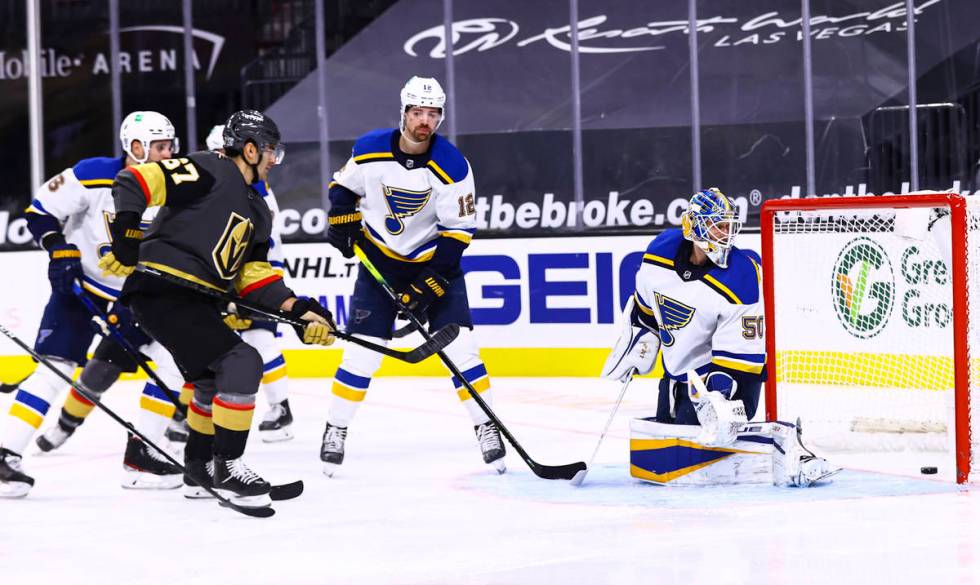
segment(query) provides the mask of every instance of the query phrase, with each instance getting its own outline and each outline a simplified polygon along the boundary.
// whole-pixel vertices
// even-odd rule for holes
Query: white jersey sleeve
[[[434,188],[436,199],[436,209],[438,221],[437,228],[440,236],[453,238],[468,244],[476,230],[475,189],[475,183],[471,166],[464,157],[462,162],[465,166],[465,177],[458,181],[443,185],[439,185]]]
[[[362,198],[365,194],[365,184],[363,170],[353,155],[345,165],[333,174],[333,181],[348,189]]]

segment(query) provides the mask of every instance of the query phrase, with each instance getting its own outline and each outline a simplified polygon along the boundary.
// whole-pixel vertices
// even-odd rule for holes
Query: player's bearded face
[[[430,139],[441,119],[441,111],[437,108],[415,106],[410,108],[405,114],[405,127],[407,132],[414,141],[424,141]]]

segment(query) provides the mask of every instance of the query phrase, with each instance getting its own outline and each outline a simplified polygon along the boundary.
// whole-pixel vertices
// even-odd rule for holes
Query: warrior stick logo
[[[855,337],[865,339],[874,337],[886,326],[893,308],[896,288],[894,273],[886,252],[880,244],[866,237],[862,237],[851,241],[841,251],[835,264],[831,283],[834,307],[839,320],[846,331]]]
[[[410,217],[420,212],[427,203],[431,194],[431,189],[423,191],[415,191],[385,186],[383,189],[389,213],[385,218],[384,224],[387,231],[393,235],[397,235],[403,232],[405,227],[402,218]]]
[[[250,220],[236,213],[231,213],[225,228],[212,253],[213,262],[221,277],[226,280],[234,278],[244,259],[250,242],[254,227]]]

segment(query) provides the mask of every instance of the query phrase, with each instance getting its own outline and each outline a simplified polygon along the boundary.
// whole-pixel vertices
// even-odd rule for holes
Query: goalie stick
[[[584,462],[555,466],[539,464],[532,459],[481,397],[472,385],[463,375],[458,368],[446,354],[440,349],[437,354],[447,368],[464,386],[483,412],[488,416],[529,467],[534,474],[545,479],[557,479],[570,480],[587,467]],[[371,274],[396,306],[400,307],[397,295],[382,275],[367,257],[359,245],[355,243],[353,249],[362,264]],[[426,340],[433,339],[433,335],[428,333],[417,317],[411,311],[405,311],[408,320]]]
[[[4,326],[0,324],[0,332],[24,350],[42,365],[48,368],[85,398],[94,404],[127,430],[131,434],[139,438],[143,443],[157,451],[160,455],[172,464],[191,480],[217,499],[220,504],[248,516],[266,518],[275,515],[275,510],[270,507],[247,507],[236,504],[218,493],[209,485],[210,481],[204,482],[188,473],[187,469],[165,450],[158,446],[135,428],[133,424],[125,420],[108,407],[104,405],[96,394],[88,389],[80,382],[74,381],[51,363],[47,358],[39,354]]]
[[[440,329],[436,333],[426,337],[425,342],[412,350],[405,351],[392,349],[376,344],[339,330],[335,330],[331,333],[338,338],[393,358],[410,363],[418,363],[438,352],[455,339],[459,332],[459,325],[451,324]],[[209,288],[181,278],[170,275],[139,264],[136,271],[166,281],[228,303],[234,303],[238,308],[274,321],[305,328],[306,322],[290,317],[282,311],[260,307],[231,294]]]
[[[581,486],[589,470],[592,466],[602,443],[615,417],[617,411],[634,376],[637,372],[637,368],[631,368],[628,373],[630,375],[622,385],[618,398],[614,404],[609,416],[591,456],[586,468],[578,472],[572,479],[570,483],[575,486]]]

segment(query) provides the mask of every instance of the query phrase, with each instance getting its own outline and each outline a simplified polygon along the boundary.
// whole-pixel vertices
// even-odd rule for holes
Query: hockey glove
[[[632,315],[636,300],[631,296],[624,310],[621,334],[605,363],[600,377],[625,382],[630,375],[631,370],[635,368],[640,375],[648,373],[652,370],[659,350],[661,341],[658,333],[650,330],[643,326],[634,325]]]
[[[83,271],[81,263],[81,253],[75,245],[63,242],[51,246],[49,250],[49,258],[48,275],[52,291],[59,294],[72,294],[72,285],[76,279],[82,279]]]
[[[140,243],[143,237],[143,232],[140,228],[140,215],[134,212],[118,212],[110,228],[112,238],[111,251],[101,258],[98,265],[104,273],[125,277],[132,273],[138,260]]]
[[[231,329],[235,331],[242,331],[251,328],[252,324],[252,320],[239,315],[236,305],[233,303],[229,303],[227,307],[227,313],[223,320],[226,325]]]
[[[362,238],[361,213],[356,211],[349,212],[331,209],[328,218],[327,241],[342,253],[345,258],[350,258],[354,256],[353,245]]]
[[[336,338],[332,333],[336,328],[332,315],[326,308],[309,298],[298,298],[287,313],[293,319],[308,321],[305,327],[293,326],[297,335],[304,343],[328,346],[334,343]]]
[[[416,280],[397,296],[403,310],[415,313],[423,313],[432,303],[445,296],[449,286],[449,282],[430,268],[423,268]]]

